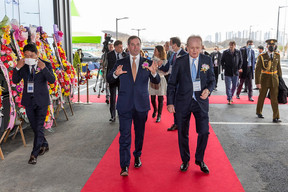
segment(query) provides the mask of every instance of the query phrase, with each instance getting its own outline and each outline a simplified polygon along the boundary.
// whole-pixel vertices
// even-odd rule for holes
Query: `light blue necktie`
[[[197,74],[195,62],[196,60],[194,57],[192,60],[191,74],[192,78],[192,82],[195,82]],[[195,92],[193,89],[193,98],[197,101],[195,94]]]
[[[248,59],[247,57],[248,62],[248,66],[251,66],[251,49],[248,49]]]
[[[192,80],[194,83],[195,80],[197,75],[195,62],[196,60],[194,57],[192,60],[191,74],[192,76]]]

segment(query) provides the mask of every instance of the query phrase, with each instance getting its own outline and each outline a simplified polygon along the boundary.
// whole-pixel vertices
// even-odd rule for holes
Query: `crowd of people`
[[[209,173],[208,167],[204,162],[204,156],[209,134],[208,118],[209,103],[208,98],[213,91],[217,91],[218,79],[220,74],[225,83],[228,105],[233,104],[233,97],[236,92],[236,99],[240,99],[241,92],[248,92],[248,100],[254,103],[253,94],[253,79],[255,78],[256,89],[260,92],[257,106],[256,115],[260,118],[264,118],[262,111],[264,100],[268,90],[270,90],[273,113],[273,123],[281,122],[279,115],[277,96],[278,92],[278,76],[282,76],[279,55],[276,50],[276,40],[267,40],[267,49],[265,53],[263,45],[258,46],[259,54],[258,59],[253,49],[253,40],[248,40],[246,46],[237,50],[235,41],[229,42],[229,48],[221,53],[216,45],[212,53],[206,52],[200,36],[190,36],[187,41],[186,47],[181,46],[181,40],[177,37],[172,37],[163,45],[156,45],[151,59],[141,48],[141,38],[132,35],[128,40],[128,48],[124,51],[122,42],[118,40],[114,42],[114,48],[108,54],[107,80],[110,90],[110,104],[111,122],[115,122],[117,108],[120,125],[120,163],[122,176],[127,176],[130,163],[131,125],[133,121],[135,132],[134,168],[139,168],[142,164],[140,158],[143,144],[145,125],[150,108],[149,95],[153,108],[152,118],[156,118],[156,123],[160,123],[163,106],[164,96],[167,96],[167,110],[174,115],[174,123],[166,131],[178,130],[178,135],[180,154],[183,162],[180,167],[181,171],[185,171],[189,168],[190,155],[188,141],[189,123],[192,112],[195,118],[198,136],[197,147],[195,157],[195,164],[200,166],[200,170],[205,173]],[[116,90],[118,90],[118,102],[116,102]],[[241,90],[245,84],[245,91]],[[138,76],[140,72],[144,74]]]

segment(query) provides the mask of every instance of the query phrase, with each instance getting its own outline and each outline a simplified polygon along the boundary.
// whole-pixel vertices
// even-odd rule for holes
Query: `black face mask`
[[[271,44],[268,48],[269,51],[272,52],[274,51],[274,48]]]

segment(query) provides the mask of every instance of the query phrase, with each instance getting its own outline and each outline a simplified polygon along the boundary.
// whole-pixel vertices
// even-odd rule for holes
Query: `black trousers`
[[[116,117],[116,93],[117,89],[119,92],[119,87],[118,85],[114,85],[110,84],[109,86],[110,94],[110,110],[111,118]]]
[[[25,106],[26,111],[28,119],[29,119],[30,125],[34,133],[34,140],[33,149],[31,153],[33,156],[37,157],[39,153],[41,147],[48,147],[48,143],[44,135],[44,124],[47,112],[48,106],[39,106],[34,103],[30,106]]]
[[[216,68],[214,65],[214,69],[215,79],[216,81],[215,88],[217,88],[218,80],[219,73],[218,69],[218,65]]]
[[[147,119],[148,111],[144,112],[139,112],[134,109],[128,112],[124,113],[120,111],[118,111],[119,116],[120,130],[119,144],[120,146],[119,153],[120,151],[120,166],[123,167],[129,167],[130,163],[131,155],[130,156],[131,140],[131,129],[132,121],[133,121],[135,133],[135,150],[133,153],[134,157],[140,157],[142,153],[142,150],[144,138],[145,126]]]
[[[180,151],[181,158],[183,162],[189,162],[190,160],[189,139],[189,130],[191,114],[192,112],[194,116],[196,124],[196,131],[198,135],[197,142],[197,146],[195,155],[195,159],[200,162],[204,160],[204,155],[206,148],[208,140],[209,130],[209,118],[208,113],[204,112],[203,112],[198,103],[198,102],[193,99],[192,100],[190,106],[187,111],[177,111],[176,116],[177,114],[178,122],[178,139]]]
[[[240,95],[242,88],[244,83],[247,83],[247,86],[246,84],[248,91],[247,89],[248,93],[248,98],[251,98],[253,96],[252,81],[252,67],[248,67],[247,72],[248,72],[246,77],[244,78],[240,78],[240,80],[237,90],[236,94],[239,95]]]

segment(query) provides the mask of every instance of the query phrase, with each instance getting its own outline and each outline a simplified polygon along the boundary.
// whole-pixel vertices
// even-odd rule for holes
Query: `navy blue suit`
[[[31,81],[31,76],[29,66],[25,64],[20,70],[14,69],[12,79],[13,83],[18,84],[23,78],[24,82],[24,86],[22,99],[21,104],[25,107],[28,119],[33,130],[34,134],[34,142],[33,149],[31,155],[37,157],[41,147],[47,147],[48,143],[44,136],[44,124],[47,111],[50,100],[49,91],[47,81],[50,83],[55,83],[55,77],[53,73],[52,67],[50,63],[42,60],[43,63],[47,66],[42,70],[38,72],[35,72],[34,79],[34,93],[27,93],[27,83],[30,76]]]
[[[167,95],[167,105],[171,104],[175,106],[176,115],[178,120],[178,138],[181,157],[183,162],[189,162],[190,158],[189,143],[189,128],[191,113],[192,112],[195,118],[196,122],[196,130],[198,134],[197,147],[195,157],[197,161],[203,161],[205,151],[207,144],[209,132],[209,119],[208,115],[209,107],[209,100],[208,98],[204,100],[200,98],[203,90],[208,89],[211,93],[215,86],[215,78],[213,69],[213,65],[210,57],[202,54],[199,55],[197,78],[200,74],[201,86],[201,91],[195,91],[196,100],[193,99],[193,86],[191,74],[190,70],[190,66],[189,55],[188,54],[179,58],[178,58],[172,70],[170,78],[168,82]],[[201,70],[203,64],[209,65],[209,69],[205,72]]]
[[[255,57],[255,53],[253,49],[250,49],[251,53],[251,66],[248,66],[248,56],[247,51],[248,53],[248,48],[246,47],[244,47],[240,49],[240,50],[242,57],[242,61],[243,61],[241,69],[243,70],[241,74],[240,75],[240,82],[238,86],[236,95],[240,95],[242,88],[244,82],[247,82],[248,93],[248,97],[251,98],[252,98],[253,93],[252,84],[252,80],[254,76],[254,72],[256,60]],[[246,86],[246,83],[245,84]]]
[[[181,57],[182,56],[187,54],[187,52],[185,52],[181,47],[181,49],[178,55],[175,55],[178,53],[173,53],[170,58],[168,62],[165,66],[161,66],[159,69],[165,72],[168,72],[170,67],[172,67],[173,70],[173,66],[175,63],[177,58]],[[177,122],[177,118],[175,113],[174,116],[174,124],[176,125],[178,124]],[[166,76],[167,83],[169,81],[170,75],[170,74]],[[175,59],[172,58],[176,57],[175,58]]]
[[[150,109],[150,105],[148,87],[149,78],[152,83],[157,84],[160,82],[160,76],[157,74],[155,78],[152,76],[150,71],[142,68],[143,62],[147,61],[151,65],[153,61],[140,57],[137,75],[134,83],[133,79],[130,58],[130,56],[124,58],[117,61],[114,67],[107,76],[107,82],[112,83],[118,80],[119,78],[120,84],[116,109],[117,109],[119,115],[120,129],[120,136],[119,140],[120,148],[120,167],[129,167],[130,163],[131,131],[132,119],[134,124],[135,134],[135,150],[133,153],[134,157],[140,157],[142,149],[144,136],[145,126],[146,121],[148,112]],[[114,78],[113,74],[119,65],[123,65],[122,70],[128,72],[121,75],[116,79]]]

